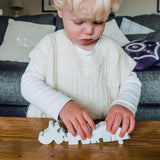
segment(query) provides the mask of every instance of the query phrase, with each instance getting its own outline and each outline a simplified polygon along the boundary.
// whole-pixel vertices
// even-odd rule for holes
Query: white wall
[[[143,14],[157,13],[157,0],[123,0],[123,3],[120,9],[117,13],[119,15],[129,15],[131,16]],[[41,2],[43,0],[23,0],[24,2],[24,10],[23,8],[22,13],[23,15],[40,14],[42,13],[42,7]],[[3,14],[6,15],[12,15],[12,11],[9,7],[10,0],[0,0],[0,9],[3,9]]]
[[[145,14],[157,13],[157,0],[123,0],[122,6],[121,7],[117,13],[119,15],[127,15],[131,16]]]
[[[41,9],[42,7],[41,2],[42,4],[42,0],[23,0],[24,6],[23,11],[22,9],[22,14],[25,15],[40,14],[42,13],[42,9]],[[12,10],[10,8],[10,1],[12,0],[0,0],[0,9],[3,9],[3,14],[6,15],[12,15]]]

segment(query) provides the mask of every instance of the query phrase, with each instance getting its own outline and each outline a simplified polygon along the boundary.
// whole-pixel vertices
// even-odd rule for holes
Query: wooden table
[[[39,132],[45,129],[48,125],[49,119],[27,118],[4,117],[0,117],[0,160],[59,160],[63,159],[64,160],[108,160],[112,159],[113,160],[119,159],[117,160],[160,160],[160,121],[136,121],[136,127],[134,131],[131,135],[131,140],[125,140],[123,145],[119,145],[117,141],[113,142],[105,143],[101,142],[100,144],[91,144],[81,145],[83,144],[75,145],[68,145],[67,141],[62,144],[58,145],[54,143],[48,145],[44,145],[40,144],[38,140],[38,136]]]

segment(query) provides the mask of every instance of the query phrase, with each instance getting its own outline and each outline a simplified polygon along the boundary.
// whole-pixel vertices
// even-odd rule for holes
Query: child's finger
[[[91,134],[88,124],[87,126],[87,121],[86,123],[85,119],[82,119],[78,122],[80,123],[83,130],[85,134],[88,138],[91,138]]]
[[[127,131],[129,134],[134,130],[135,126],[135,119],[131,117],[130,120],[130,125],[128,131]]]
[[[73,136],[76,136],[77,135],[75,130],[71,122],[70,121],[66,123],[65,121],[64,123],[69,131]]]
[[[87,139],[86,138],[86,134],[85,134],[81,125],[79,121],[77,119],[75,120],[74,120],[73,124],[77,132],[80,136],[82,139],[83,140]]]
[[[120,114],[116,114],[113,124],[111,132],[113,134],[115,134],[122,121],[122,116]]]
[[[107,126],[106,129],[109,133],[111,131],[114,121],[115,117],[115,113],[112,112],[112,113],[109,112],[105,120],[107,122]]]
[[[93,130],[97,129],[96,128],[95,124],[92,118],[89,113],[84,113],[83,115],[86,122],[87,120],[87,122],[91,128]],[[87,125],[87,127],[88,127],[88,126]]]
[[[124,119],[122,123],[122,127],[121,131],[119,135],[121,137],[123,137],[127,131],[129,127],[130,123],[129,117],[128,117],[124,118]]]

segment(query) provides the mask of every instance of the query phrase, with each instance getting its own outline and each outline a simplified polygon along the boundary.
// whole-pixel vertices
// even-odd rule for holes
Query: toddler
[[[98,119],[105,120],[107,123],[106,130],[114,134],[120,125],[123,125],[119,136],[123,137],[126,132],[130,133],[134,130],[135,124],[135,115],[140,97],[141,89],[141,84],[135,73],[133,71],[136,63],[125,53],[117,43],[103,34],[106,22],[107,19],[110,13],[116,11],[121,3],[121,0],[54,0],[59,17],[61,17],[64,25],[64,29],[46,35],[35,47],[29,54],[30,60],[25,72],[22,77],[21,86],[21,91],[24,98],[32,104],[28,107],[27,117],[51,117],[57,120],[61,120],[66,126],[73,136],[76,136],[76,131],[84,141],[85,137],[91,138],[91,134],[89,127],[95,130],[95,125],[94,120]]]

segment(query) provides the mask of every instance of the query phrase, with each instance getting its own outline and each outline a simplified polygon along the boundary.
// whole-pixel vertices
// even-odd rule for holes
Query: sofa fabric
[[[0,46],[2,44],[5,33],[7,28],[8,22],[8,17],[0,16]]]
[[[21,77],[27,65],[27,63],[22,62],[0,61],[0,116],[11,116],[24,117],[26,114],[27,108],[29,104],[22,96],[20,90],[20,85]],[[160,97],[159,99],[160,91],[160,64],[151,67],[145,70],[140,71],[136,71],[137,75],[140,79],[142,83],[142,91],[140,101],[136,115],[136,120],[160,120]],[[142,39],[149,39],[155,41],[160,41],[160,15],[142,15],[133,17],[127,16],[110,16],[109,19],[110,20],[114,18],[120,28],[123,17],[128,18],[128,19],[145,26],[155,30],[153,33],[145,34],[124,35],[131,41]],[[45,24],[56,25],[56,30],[63,29],[63,24],[61,18],[52,14],[42,14],[44,15],[22,16],[16,18],[5,16],[0,16],[0,46],[3,42],[3,40],[8,23],[8,18],[13,18],[14,20],[18,20],[36,23],[41,24]]]
[[[13,62],[1,61],[0,64],[0,104],[3,105],[3,104],[10,105],[19,105],[23,104],[24,105],[28,105],[28,103],[21,95],[20,89],[20,85],[21,77],[24,72],[27,65],[26,63],[20,63]]]
[[[160,67],[158,66],[154,66],[152,67],[147,70],[142,71],[138,72],[137,73],[137,74],[139,78],[142,83],[142,90],[141,95],[140,104],[160,104]]]

